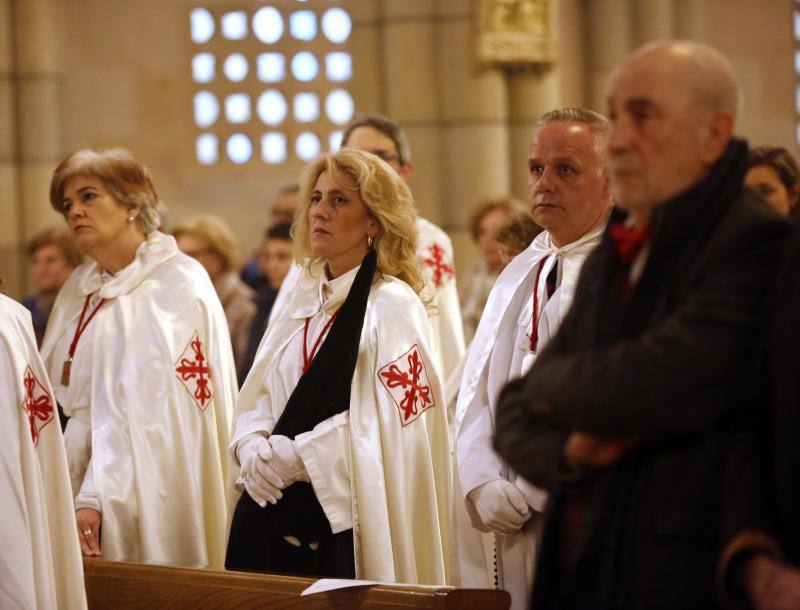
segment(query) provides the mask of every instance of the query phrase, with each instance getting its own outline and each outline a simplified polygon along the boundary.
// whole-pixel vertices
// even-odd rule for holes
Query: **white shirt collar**
[[[344,301],[359,269],[360,265],[333,279],[328,279],[326,273],[321,274],[319,286],[319,302],[321,308],[326,309]]]
[[[310,263],[301,263],[301,273],[288,306],[289,318],[304,318],[315,315],[321,311],[332,313],[345,299],[360,267],[359,265],[332,280],[327,278],[324,261],[318,259]]]

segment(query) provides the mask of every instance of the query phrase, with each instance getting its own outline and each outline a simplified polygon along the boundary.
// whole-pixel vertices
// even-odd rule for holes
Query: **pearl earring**
[[[135,218],[134,216],[129,216],[128,218],[128,222],[133,222]]]

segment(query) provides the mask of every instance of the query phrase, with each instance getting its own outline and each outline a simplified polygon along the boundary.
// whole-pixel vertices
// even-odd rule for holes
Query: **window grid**
[[[338,148],[342,127],[353,117],[354,105],[348,86],[353,77],[352,60],[348,45],[352,27],[345,0],[284,0],[280,2],[252,2],[242,0],[221,7],[198,4],[189,11],[191,55],[188,74],[194,83],[193,116],[197,130],[194,145],[196,161],[204,166],[225,163],[240,165],[252,163],[274,164],[311,160],[323,151]]]
[[[796,126],[796,141],[798,146],[800,146],[800,0],[796,0],[793,16],[793,27],[795,46],[794,66],[795,68],[795,109],[797,117]]]

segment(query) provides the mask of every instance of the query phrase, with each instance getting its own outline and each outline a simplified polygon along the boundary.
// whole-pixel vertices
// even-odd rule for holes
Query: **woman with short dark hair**
[[[224,457],[231,411],[236,395],[235,371],[224,314],[210,281],[200,264],[179,251],[173,238],[158,231],[157,194],[148,170],[126,151],[115,149],[99,153],[85,149],[69,155],[54,172],[50,192],[51,205],[64,216],[78,249],[92,260],[76,269],[56,300],[42,350],[56,397],[70,419],[64,433],[75,502],[78,533],[83,553],[120,561],[137,561],[199,567],[222,567],[226,520]]]
[[[745,184],[759,193],[774,210],[786,217],[794,212],[800,199],[800,168],[790,153],[785,148],[764,146],[751,149],[749,153],[748,164],[748,171],[745,177]]]

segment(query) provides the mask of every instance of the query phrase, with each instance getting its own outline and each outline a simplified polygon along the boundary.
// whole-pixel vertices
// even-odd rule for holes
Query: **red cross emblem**
[[[203,351],[203,347],[196,330],[191,339],[179,357],[175,370],[178,378],[195,401],[201,410],[205,409],[212,397],[212,389],[210,384],[211,372]]]
[[[23,384],[25,392],[25,396],[21,407],[28,412],[28,417],[30,429],[34,445],[36,445],[41,431],[54,417],[54,413],[53,402],[50,395],[35,376],[30,366],[27,366],[23,376]]]
[[[383,385],[389,392],[398,408],[402,425],[407,425],[413,422],[426,410],[435,406],[433,397],[425,366],[416,343],[404,354],[378,371],[378,376]]]
[[[455,273],[452,265],[445,260],[443,248],[438,243],[433,243],[428,248],[428,255],[422,258],[422,263],[429,268],[432,281],[436,287],[441,287],[448,279],[453,277]]]

